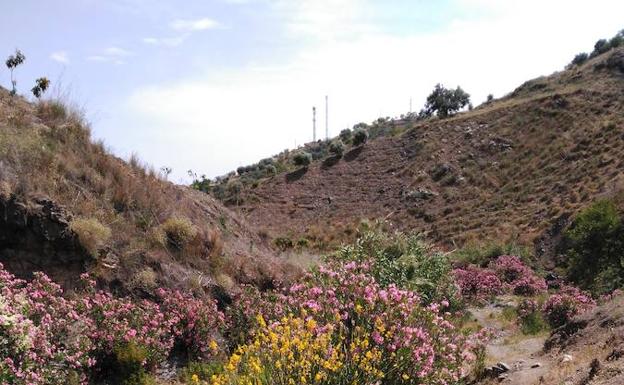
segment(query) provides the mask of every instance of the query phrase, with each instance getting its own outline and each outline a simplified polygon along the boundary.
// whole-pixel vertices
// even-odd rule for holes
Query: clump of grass
[[[98,257],[100,249],[108,240],[111,236],[111,229],[97,220],[96,218],[77,218],[70,223],[70,230],[76,234],[81,245],[88,253],[94,257]]]
[[[197,234],[198,230],[188,218],[182,217],[171,217],[159,226],[160,234],[155,234],[155,239],[159,240],[165,245],[177,250],[183,250]]]
[[[524,335],[535,335],[541,332],[548,329],[548,326],[543,316],[540,312],[536,312],[521,318],[521,329]]]
[[[149,291],[154,289],[158,286],[156,274],[152,268],[147,267],[135,273],[132,279],[131,285],[135,288]]]

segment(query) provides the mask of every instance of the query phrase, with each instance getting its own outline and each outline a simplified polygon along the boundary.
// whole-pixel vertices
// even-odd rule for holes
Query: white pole
[[[328,97],[326,94],[325,98],[325,102],[326,112],[325,116],[326,120],[326,140],[330,139],[329,138],[328,120]]]
[[[316,107],[312,107],[313,115],[313,141],[316,142]]]

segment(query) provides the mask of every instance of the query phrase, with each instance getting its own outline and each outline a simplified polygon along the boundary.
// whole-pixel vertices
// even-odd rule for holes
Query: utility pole
[[[313,117],[313,141],[316,142],[316,107],[314,106],[312,107]]]
[[[326,136],[326,140],[330,139],[329,138],[328,119],[328,97],[326,94],[325,99],[325,116]]]

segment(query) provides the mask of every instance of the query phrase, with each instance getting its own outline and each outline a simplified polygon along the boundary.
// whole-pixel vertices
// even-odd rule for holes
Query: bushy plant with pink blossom
[[[86,383],[87,379],[85,371],[95,363],[89,354],[93,343],[87,336],[93,328],[92,323],[75,311],[76,302],[63,298],[61,288],[44,275],[37,272],[31,282],[23,281],[6,272],[0,263],[0,383],[21,384],[65,384],[70,379],[77,383]]]
[[[183,293],[178,290],[166,290],[162,288],[156,291],[160,301],[160,309],[171,323],[176,345],[184,350],[188,359],[205,361],[213,359],[221,353],[224,345],[223,336],[226,327],[224,313],[218,310],[216,300],[207,298],[201,299],[187,293]]]
[[[269,325],[281,322],[280,313],[293,315],[307,321],[312,320],[320,332],[331,330],[345,336],[341,350],[349,352],[363,347],[354,347],[349,344],[355,336],[366,344],[366,349],[373,349],[380,357],[370,369],[371,373],[383,373],[383,377],[374,379],[381,384],[453,384],[459,381],[470,361],[472,345],[452,323],[452,315],[444,310],[449,306],[447,300],[423,306],[418,292],[400,288],[394,284],[380,285],[371,274],[371,261],[346,261],[342,260],[327,263],[309,274],[298,283],[284,289],[283,294],[272,298],[279,306],[280,312],[271,311],[268,315],[257,312],[258,308],[247,306],[247,319],[260,316],[262,321]],[[345,363],[347,372],[350,360],[347,356]],[[262,302],[255,298],[248,302],[257,303]],[[481,342],[474,340],[475,345]],[[263,302],[261,308],[268,302]]]
[[[482,268],[472,265],[467,265],[466,267],[453,269],[453,274],[456,284],[459,286],[461,295],[470,301],[477,302],[483,302],[491,298],[496,295],[502,294],[504,290],[504,286],[495,271],[490,269]]]
[[[572,286],[563,286],[560,291],[551,295],[545,302],[542,309],[547,320],[551,327],[555,328],[563,325],[569,322],[573,317],[594,307],[596,303],[588,293],[584,292],[577,288]]]
[[[508,286],[511,291],[516,295],[533,296],[546,291],[547,287],[546,283],[544,279],[536,275],[532,269],[524,264],[518,256],[504,255],[498,257],[495,261],[491,262],[489,266],[498,276],[504,284]]]
[[[139,359],[136,363],[123,362],[124,367],[134,367],[141,372],[153,370],[170,356],[176,343],[185,349],[189,358],[208,360],[218,356],[222,349],[221,336],[225,328],[225,315],[218,310],[214,301],[201,299],[175,291],[159,290],[158,301],[119,298],[95,289],[95,282],[87,276],[83,276],[84,287],[72,299],[65,297],[61,288],[42,273],[36,273],[30,282],[18,279],[4,270],[0,264],[0,383],[37,385],[77,383],[86,384],[91,377],[108,376],[123,365],[119,360]]]

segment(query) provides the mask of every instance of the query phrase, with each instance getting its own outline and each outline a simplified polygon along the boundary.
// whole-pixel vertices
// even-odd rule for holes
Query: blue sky
[[[622,1],[528,0],[445,0],[441,1],[405,0],[148,0],[0,0],[0,55],[8,56],[18,47],[27,55],[27,62],[16,71],[20,92],[25,93],[39,76],[47,75],[65,96],[86,110],[95,137],[104,140],[115,154],[127,158],[132,152],[156,167],[173,167],[172,181],[184,182],[188,168],[212,177],[311,140],[311,106],[318,106],[320,121],[324,122],[323,95],[330,95],[330,135],[361,121],[368,122],[380,116],[397,116],[408,111],[410,97],[416,111],[436,82],[451,86],[461,85],[478,105],[489,92],[500,97],[528,79],[560,70],[577,52],[590,50],[597,39],[611,36],[624,27]],[[1,70],[0,84],[9,88],[9,71]]]

